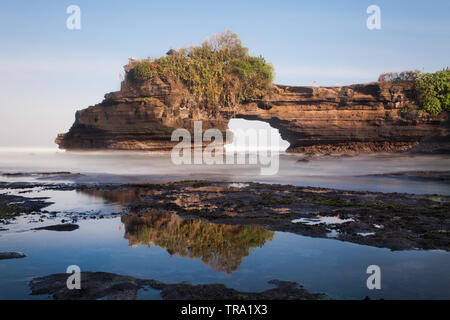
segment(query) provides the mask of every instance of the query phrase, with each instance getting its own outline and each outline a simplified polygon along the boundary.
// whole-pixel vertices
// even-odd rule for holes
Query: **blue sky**
[[[434,71],[450,65],[450,18],[450,0],[425,1],[380,0],[300,1],[265,1],[261,0],[233,1],[104,1],[56,0],[40,1],[2,0],[0,4],[0,73],[0,117],[2,121],[0,128],[0,146],[52,146],[56,133],[67,131],[73,121],[75,110],[100,102],[106,92],[118,90],[120,85],[117,75],[130,56],[141,58],[161,56],[171,47],[178,48],[200,43],[211,34],[229,29],[238,34],[253,55],[262,55],[275,66],[277,83],[297,85],[312,85],[314,80],[320,85],[346,84],[375,81],[381,72],[414,69]],[[73,3],[81,8],[81,30],[67,30],[66,25],[66,8]],[[367,7],[374,4],[381,8],[381,30],[366,29]]]

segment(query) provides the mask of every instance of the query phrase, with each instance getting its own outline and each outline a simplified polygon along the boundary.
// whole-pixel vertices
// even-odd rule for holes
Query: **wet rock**
[[[125,199],[131,213],[139,215],[153,210],[165,212],[175,212],[180,216],[186,218],[200,218],[216,224],[265,226],[268,230],[290,232],[306,236],[326,238],[330,228],[335,229],[337,239],[361,244],[398,250],[415,249],[437,249],[450,250],[450,197],[438,195],[416,195],[393,193],[343,191],[323,188],[298,187],[286,185],[276,185],[253,183],[246,183],[246,186],[238,189],[229,187],[229,182],[211,182],[198,186],[193,182],[186,181],[182,183],[171,183],[164,185],[155,185],[123,186],[116,191],[111,190],[103,191],[105,198],[111,201]],[[313,225],[294,222],[312,219],[350,221],[346,223],[320,223]],[[102,192],[96,189],[95,194],[100,196]],[[365,237],[360,234],[372,234]],[[92,191],[84,190],[87,194]],[[128,198],[124,197],[124,191]]]
[[[267,283],[275,285],[275,288],[266,290],[262,292],[240,292],[232,288],[228,288],[222,284],[192,285],[188,283],[172,284],[166,285],[161,292],[162,299],[173,300],[281,300],[316,300],[324,298],[325,294],[312,294],[295,282],[291,282],[278,280],[272,280]]]
[[[422,181],[437,181],[446,183],[450,183],[450,171],[401,171],[403,172],[398,172],[379,174],[367,175],[365,176],[372,177],[370,176],[377,177],[389,177],[393,178],[413,180]]]
[[[161,295],[163,299],[192,300],[253,300],[260,299],[269,300],[276,299],[315,300],[324,298],[325,294],[313,294],[309,292],[297,283],[277,280],[268,281],[277,287],[261,292],[241,292],[227,287],[222,284],[213,284],[193,285],[187,282],[183,282],[174,284],[167,284],[157,280],[147,279],[141,279],[109,273],[101,272],[82,272],[81,277],[81,289],[77,290],[68,290],[66,284],[69,274],[56,274],[32,279],[29,284],[32,295],[38,295],[45,294],[50,295],[57,300],[91,300],[95,299],[122,300],[131,300],[136,299],[138,290],[150,288],[161,291]]]
[[[66,231],[73,231],[78,229],[80,227],[76,224],[64,224],[64,223],[62,224],[46,226],[35,228],[32,230],[40,230],[59,231],[61,232]]]
[[[290,232],[306,236],[326,238],[331,227],[335,232],[335,239],[361,244],[397,250],[420,249],[440,249],[450,251],[450,197],[441,195],[416,195],[396,193],[362,192],[329,189],[253,183],[244,183],[241,188],[230,187],[230,182],[214,182],[202,181],[182,181],[163,184],[104,184],[98,185],[66,184],[38,185],[45,189],[66,191],[71,190],[103,197],[110,202],[122,204],[130,214],[140,215],[146,212],[155,211],[174,213],[183,218],[200,218],[213,223],[240,226],[265,226],[268,230]],[[23,213],[39,214],[41,219],[45,217],[40,210],[51,203],[42,198],[29,198],[0,194],[0,222],[6,224],[16,215]],[[300,220],[320,218],[353,219],[348,223],[329,225],[323,223],[312,225],[292,222]],[[96,215],[80,216],[81,219],[98,219]],[[72,214],[67,216],[69,222],[78,217]],[[423,173],[420,175],[437,177],[439,174]],[[372,234],[365,237],[360,234]]]
[[[35,212],[39,212],[44,208],[52,204],[51,202],[44,201],[48,198],[27,198],[25,197],[6,194],[0,194],[0,219],[7,219],[12,218],[22,213],[31,214]]]
[[[83,272],[81,276],[81,290],[68,290],[66,282],[70,274],[56,274],[44,277],[35,278],[30,281],[29,285],[33,295],[46,294],[51,294],[55,300],[90,300],[103,298],[110,299],[117,299],[126,300],[135,299],[139,288],[143,287],[144,283],[140,279],[101,272]]]
[[[23,258],[27,256],[23,253],[19,252],[0,252],[0,260],[11,259]]]

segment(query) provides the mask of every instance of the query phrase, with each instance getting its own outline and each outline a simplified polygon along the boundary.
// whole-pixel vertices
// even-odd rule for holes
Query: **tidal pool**
[[[35,190],[33,196],[49,196],[54,203],[53,208],[62,211],[54,217],[43,221],[38,221],[38,216],[22,216],[11,224],[2,227],[9,230],[0,231],[0,251],[18,251],[26,253],[26,258],[0,261],[0,299],[51,299],[47,296],[29,296],[28,282],[31,278],[57,273],[64,273],[69,265],[78,265],[82,271],[101,271],[133,276],[138,278],[155,279],[170,283],[189,281],[195,284],[222,283],[239,291],[260,291],[271,288],[267,281],[273,279],[296,281],[304,286],[309,292],[325,292],[329,298],[344,299],[361,299],[365,297],[391,299],[450,299],[450,279],[449,275],[450,253],[441,250],[421,251],[393,251],[329,239],[311,238],[283,232],[274,232],[260,226],[233,226],[209,223],[198,219],[183,219],[172,213],[152,211],[137,215],[132,213],[119,216],[108,216],[111,212],[125,210],[123,205],[137,197],[133,192],[109,192],[43,191]],[[38,226],[56,224],[73,214],[77,217],[80,228],[69,232],[31,230]],[[376,264],[381,268],[381,290],[367,290],[367,266]],[[100,219],[99,214],[79,216],[74,213],[89,207],[94,203],[104,218]],[[160,299],[159,293],[154,290],[142,291],[137,296],[141,299]]]
[[[50,299],[46,296],[29,296],[28,281],[34,277],[65,272],[69,265],[78,265],[82,271],[102,271],[143,278],[149,278],[171,283],[189,281],[195,284],[221,283],[240,291],[259,291],[271,288],[267,281],[273,279],[296,281],[301,284],[310,292],[324,292],[329,298],[344,299],[361,299],[365,297],[391,299],[450,299],[450,252],[437,250],[425,251],[393,251],[336,240],[337,232],[330,227],[329,239],[311,238],[283,232],[274,232],[260,226],[233,226],[214,224],[199,220],[183,219],[173,213],[149,212],[140,217],[132,214],[124,215],[126,202],[136,201],[136,194],[130,191],[111,193],[43,190],[36,188],[31,190],[9,189],[0,192],[31,197],[49,197],[54,204],[48,207],[43,222],[39,215],[19,217],[10,224],[0,226],[0,251],[20,251],[26,253],[26,258],[0,261],[0,299]],[[250,181],[352,190],[450,195],[450,185],[447,180],[434,179],[422,180],[409,176],[383,175],[387,173],[409,171],[450,171],[450,156],[368,155],[349,157],[328,156],[299,162],[301,155],[281,155],[279,173],[273,176],[260,176],[258,166],[174,166],[170,160],[170,155],[122,152],[65,153],[53,150],[0,150],[0,173],[17,173],[70,171],[76,175],[3,175],[0,182],[45,182],[94,184],[101,183],[141,183],[201,179],[228,181],[238,188]],[[368,265],[378,265],[381,269],[381,290],[368,290],[366,285]],[[80,228],[69,232],[61,232],[31,229],[71,220],[75,217]],[[159,299],[159,293],[153,290],[141,291],[137,297],[144,299]]]

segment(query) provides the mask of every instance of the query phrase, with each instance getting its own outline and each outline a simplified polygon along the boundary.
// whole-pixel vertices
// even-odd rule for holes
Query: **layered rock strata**
[[[133,62],[125,66],[126,76],[119,91],[106,94],[104,99],[101,103],[77,112],[74,123],[68,133],[58,135],[56,142],[60,148],[70,150],[103,149],[161,151],[169,151],[177,142],[171,142],[172,131],[182,127],[193,133],[194,120],[201,120],[203,131],[215,127],[225,134],[230,119],[235,118],[266,121],[273,127],[278,129],[282,137],[290,143],[290,151],[305,152],[390,152],[411,150],[431,152],[449,152],[449,118],[447,113],[432,117],[406,107],[415,104],[413,85],[408,82],[393,83],[379,82],[338,87],[308,87],[276,85],[274,94],[261,100],[250,101],[234,107],[208,106],[198,103],[196,99],[182,83],[172,80],[164,81],[157,77],[150,81],[136,83],[130,79],[129,72],[133,66]]]

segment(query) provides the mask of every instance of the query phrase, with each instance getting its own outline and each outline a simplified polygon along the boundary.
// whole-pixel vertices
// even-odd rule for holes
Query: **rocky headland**
[[[200,103],[183,82],[172,79],[163,79],[157,76],[147,81],[133,82],[130,72],[138,61],[130,59],[130,63],[125,66],[126,75],[119,91],[106,94],[104,100],[100,103],[77,112],[74,124],[67,133],[58,135],[56,142],[60,148],[68,150],[110,149],[123,150],[168,151],[178,142],[171,142],[171,134],[175,129],[184,128],[192,132],[194,120],[202,120],[204,131],[210,128],[217,128],[225,134],[230,119],[235,118],[266,121],[280,132],[282,138],[290,143],[289,151],[298,152],[328,153],[357,152],[387,152],[410,151],[430,153],[446,153],[450,152],[449,120],[448,113],[444,112],[437,116],[408,109],[409,105],[415,104],[415,96],[412,83],[407,81],[393,82],[377,82],[347,86],[325,87],[310,87],[274,85],[272,93],[259,99],[248,100],[233,106],[219,106]]]

